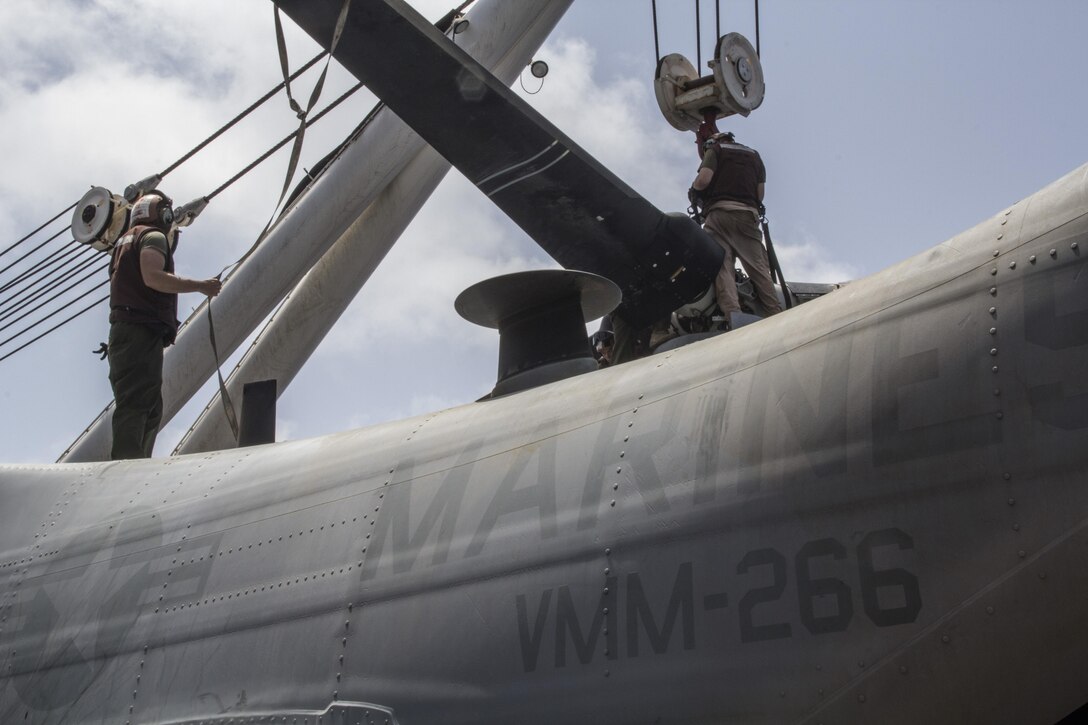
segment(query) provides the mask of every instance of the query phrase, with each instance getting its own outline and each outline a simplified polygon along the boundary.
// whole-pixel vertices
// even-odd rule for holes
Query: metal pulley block
[[[125,230],[128,221],[129,205],[122,197],[113,194],[103,187],[92,187],[77,204],[73,214],[71,226],[73,237],[80,243],[87,244],[100,251],[109,250]]]
[[[692,64],[680,54],[671,54],[664,57],[658,63],[654,85],[659,106],[667,121],[676,129],[695,131],[708,113],[714,113],[717,119],[736,114],[747,116],[762,103],[765,90],[763,71],[758,57],[751,43],[739,33],[730,33],[720,37],[716,45],[715,58],[707,63],[713,72],[707,76],[700,76]]]

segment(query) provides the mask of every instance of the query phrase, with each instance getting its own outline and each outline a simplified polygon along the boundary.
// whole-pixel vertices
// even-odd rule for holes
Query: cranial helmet
[[[174,219],[172,200],[159,190],[153,190],[139,197],[132,206],[130,214],[130,226],[149,225],[157,227],[165,231],[170,227]]]

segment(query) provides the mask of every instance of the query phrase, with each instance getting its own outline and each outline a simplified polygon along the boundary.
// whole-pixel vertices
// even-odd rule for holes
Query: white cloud
[[[861,273],[856,266],[834,258],[830,251],[808,235],[802,235],[802,241],[792,243],[781,240],[775,243],[774,247],[785,277],[789,281],[835,283],[848,281],[858,278]]]

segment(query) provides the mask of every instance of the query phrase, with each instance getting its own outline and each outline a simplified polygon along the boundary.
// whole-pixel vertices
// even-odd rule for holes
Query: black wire
[[[23,314],[10,321],[0,324],[0,330],[6,330],[20,320],[24,320],[59,297],[73,291],[77,287],[96,275],[102,270],[95,268],[74,282],[49,298],[44,300],[34,308],[26,310]],[[95,265],[86,265],[80,269],[72,271],[68,279],[70,279],[80,272],[84,271]],[[46,294],[51,290],[42,290],[41,294]],[[36,322],[29,327],[33,328],[40,322]],[[56,286],[60,286],[63,282],[58,282]]]
[[[700,0],[695,0],[696,33],[697,56],[696,71],[700,75],[702,71],[701,56],[701,47],[700,28],[701,24],[700,19]]]
[[[26,269],[21,272],[13,279],[0,286],[0,293],[7,292],[11,288],[19,284],[52,266],[57,266],[60,262],[60,258],[67,254],[71,254],[71,248],[67,247],[62,247],[58,249],[54,249],[50,255],[44,259],[40,259],[35,262],[33,266]],[[76,244],[70,238],[69,244]]]
[[[162,177],[174,170],[271,97],[289,82],[317,63],[327,53],[323,51],[237,116],[160,173]],[[60,271],[61,277],[47,280],[45,289],[33,289],[44,280],[33,282],[29,288],[14,294],[30,297],[17,301],[9,297],[2,319],[21,310],[45,294],[56,289],[74,276],[94,265],[94,259],[81,264],[76,261],[76,269],[64,269]],[[361,81],[355,85],[311,118],[307,119],[306,123],[206,197],[209,201],[282,147],[306,128],[319,120],[362,87]],[[55,252],[1,287],[0,292],[6,291],[17,285],[22,284],[51,267],[72,262],[73,249],[55,251]],[[108,283],[108,279],[6,339],[0,342],[2,346],[23,335]],[[110,297],[107,295],[0,358],[4,360],[83,314]],[[82,278],[0,328],[4,330],[80,285],[98,270]],[[77,201],[0,254],[5,253],[22,243],[77,206]],[[7,271],[68,230],[70,226],[51,237],[33,250],[0,271]],[[458,13],[474,0],[467,0],[458,7]],[[373,111],[360,127],[364,126],[373,116]],[[81,245],[85,252],[94,248]]]
[[[661,58],[659,47],[658,27],[656,5],[656,0],[651,0],[655,51],[655,65]]]
[[[77,201],[67,208],[63,210],[46,222],[16,242],[8,246],[7,248],[0,252],[1,257],[33,236],[65,214],[73,210],[79,202]]]
[[[214,191],[205,198],[209,201],[287,143],[298,134],[296,130],[244,169]],[[316,122],[357,91],[363,85],[360,81],[350,88],[318,113],[306,121],[306,128]],[[87,292],[57,309],[14,335],[0,342],[0,346],[4,345],[43,323],[79,300],[87,296]],[[1,361],[22,349],[87,311],[91,308],[86,308],[15,350],[0,358]],[[108,279],[94,287],[90,292],[108,283]],[[65,280],[61,280],[49,288],[53,289]],[[72,289],[76,284],[64,291]],[[22,304],[29,304],[28,300]],[[108,299],[108,295],[102,299]]]
[[[108,283],[108,278],[86,293],[69,302],[10,337],[0,342],[0,347],[25,334],[81,299],[91,292]],[[291,140],[299,132],[295,131],[241,172],[208,196],[209,200]],[[359,89],[364,84],[359,82],[307,121],[307,126],[311,125],[317,121]],[[16,320],[20,320],[67,292],[72,290],[92,275],[87,275],[64,290],[32,310],[25,313]],[[87,269],[96,260],[92,259],[74,272],[68,274],[65,278],[55,282],[51,287],[39,293],[39,295],[52,290],[83,270]],[[38,339],[70,321],[87,310],[86,309],[54,327],[14,351],[0,358],[0,362]],[[379,104],[368,116],[366,121],[372,119],[377,110],[383,104]],[[0,330],[7,329],[14,321],[1,326]],[[34,300],[25,300],[22,305],[28,304]]]
[[[287,136],[243,169],[203,198],[207,201],[211,200],[277,151],[292,140],[300,132],[296,130]],[[307,120],[305,124],[307,128],[345,100],[363,86],[363,82],[358,82],[317,114]]]
[[[542,77],[540,80],[540,84],[535,91],[531,91],[525,86],[523,77],[524,75],[524,69],[522,73],[519,77],[519,82],[522,88],[526,93],[530,95],[534,95],[540,92],[544,84],[544,80]]]
[[[285,86],[287,81],[282,81],[264,95],[172,164],[158,174],[163,177],[176,169],[247,116],[277,93]],[[19,240],[0,252],[0,256],[6,254],[76,207],[77,201]],[[310,68],[327,54],[323,50],[289,76],[287,80],[293,80]]]
[[[0,286],[0,294],[21,284],[31,278],[62,262],[63,259],[81,249],[90,249],[89,246],[78,243],[73,240],[69,240],[66,245],[55,250],[47,256],[21,272],[14,278]]]
[[[0,314],[0,320],[5,319],[11,315],[64,282],[71,277],[73,273],[78,273],[89,266],[95,259],[87,260],[81,265],[76,257],[73,264],[64,269],[60,277],[40,280],[35,285],[24,290],[4,302],[4,306]]]
[[[164,177],[217,138],[294,79],[310,68],[327,53],[323,52],[316,56],[217,131],[159,174]],[[204,198],[208,202],[293,139],[304,129],[316,122],[361,88],[363,84],[359,82],[310,119],[298,130],[289,135],[241,171]],[[8,300],[3,319],[56,288],[93,264],[93,259],[75,269],[62,271],[62,278],[48,281],[45,289],[35,290],[29,298],[16,303]],[[0,292],[5,291],[48,268],[61,263],[59,250],[0,288]],[[0,342],[1,346],[31,330],[107,283],[108,279],[57,309],[18,333]],[[2,361],[76,318],[107,299],[107,295],[6,355],[0,357]],[[35,312],[88,279],[92,275],[87,275],[18,318],[0,328],[4,329]],[[32,236],[65,213],[75,208],[76,202],[0,254],[5,253]],[[357,131],[365,127],[383,105],[379,103],[358,127]],[[475,0],[465,0],[451,15],[458,14]],[[27,255],[0,271],[5,271],[42,247],[44,243]],[[62,257],[70,257],[74,251],[68,250]],[[52,241],[66,229],[47,240]],[[27,295],[28,290],[24,290],[17,294]],[[655,7],[655,32],[656,28],[656,11]],[[92,248],[84,246],[84,251]]]
[[[35,327],[43,323],[50,318],[58,314],[63,310],[87,296],[96,290],[109,283],[108,278],[78,297],[70,301],[43,318],[0,342],[0,347],[21,336]],[[72,319],[74,318],[69,319],[52,328],[45,333],[51,332]],[[104,299],[108,299],[108,294]],[[0,360],[5,359],[0,357]]]
[[[80,311],[67,318],[53,327],[0,358],[0,362],[8,358],[63,326],[105,301],[109,299],[109,295],[100,298]],[[95,287],[87,293],[71,303],[69,305],[77,301],[99,287]]]
[[[310,68],[326,55],[328,51],[322,51],[298,69],[285,80],[281,82],[219,129],[159,174],[162,178],[178,167],[244,118],[282,89],[289,80],[293,80]]]
[[[41,290],[37,294],[23,302],[20,306],[14,307],[0,316],[0,322],[17,313],[22,312],[18,317],[0,326],[0,331],[6,329],[12,325],[38,311],[54,300],[77,287],[91,277],[99,272],[101,268],[96,268],[86,275],[29,310],[24,309],[29,305],[64,284],[77,275],[93,267],[97,267],[95,259],[91,259],[83,265],[70,271],[62,278],[58,280],[51,286]]]
[[[716,0],[715,5],[715,15],[716,37],[716,41],[721,38],[721,9],[720,4],[721,0]]]
[[[13,290],[3,304],[6,305],[36,286],[48,281],[48,276],[33,281],[33,278],[46,272],[53,268],[59,267],[62,273],[70,263],[78,260],[80,254],[85,255],[94,249],[72,241],[73,246],[66,250],[63,248],[52,255],[47,265],[39,264],[37,268],[31,269],[0,290],[4,291]],[[21,290],[14,290],[20,285],[26,284],[25,288]],[[56,256],[60,252],[65,252],[60,256]]]
[[[759,59],[759,0],[755,0],[755,57]]]
[[[42,248],[47,244],[63,234],[70,229],[70,224],[69,226],[59,231],[25,254],[21,257],[15,260],[0,270],[0,274],[2,274],[26,259]]]

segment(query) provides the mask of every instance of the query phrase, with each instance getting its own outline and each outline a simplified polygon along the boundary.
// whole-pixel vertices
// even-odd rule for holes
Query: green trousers
[[[110,328],[108,348],[110,369],[109,378],[114,393],[115,405],[112,420],[113,439],[110,459],[115,460],[151,457],[154,444],[162,417],[163,405],[161,392],[163,359],[163,332],[153,326],[124,322],[113,322]]]

